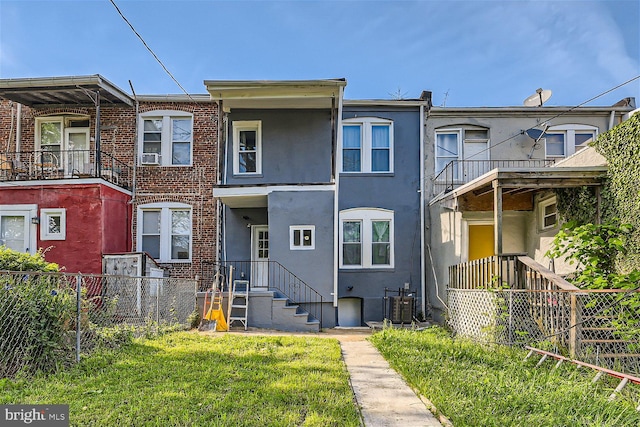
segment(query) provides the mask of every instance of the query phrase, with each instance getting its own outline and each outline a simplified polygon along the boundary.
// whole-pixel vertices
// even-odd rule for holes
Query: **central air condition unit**
[[[160,154],[158,153],[143,153],[141,157],[141,164],[144,165],[159,165],[160,163]]]

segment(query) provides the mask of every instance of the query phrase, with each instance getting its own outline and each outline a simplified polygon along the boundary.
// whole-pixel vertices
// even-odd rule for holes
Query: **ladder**
[[[238,321],[242,323],[246,332],[248,325],[247,321],[249,298],[249,282],[246,280],[234,280],[233,283],[229,300],[229,305],[228,326],[231,327],[234,321]]]

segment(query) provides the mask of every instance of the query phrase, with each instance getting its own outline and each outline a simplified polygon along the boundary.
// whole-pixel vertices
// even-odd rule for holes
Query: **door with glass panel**
[[[27,211],[13,211],[9,212],[0,212],[0,245],[16,251],[30,253],[30,224],[30,213]]]
[[[93,166],[90,162],[89,153],[89,128],[67,128],[65,131],[65,151],[63,152],[62,161],[65,166],[65,175],[70,176],[74,176],[92,175],[93,170]]]
[[[252,226],[252,257],[251,288],[266,289],[269,287],[269,236],[268,226],[264,225],[259,226]]]

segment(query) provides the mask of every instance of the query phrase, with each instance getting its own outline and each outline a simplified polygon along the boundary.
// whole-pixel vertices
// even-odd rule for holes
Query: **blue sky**
[[[405,98],[417,98],[423,89],[432,91],[434,106],[516,106],[540,87],[554,91],[547,105],[577,105],[640,74],[640,4],[639,0],[573,1],[503,1],[211,1],[144,1],[114,0],[121,10],[188,93],[205,93],[204,80],[347,78],[346,98],[354,99],[390,98],[399,95]],[[0,0],[0,78],[42,77],[100,74],[129,93],[129,79],[138,94],[182,93],[120,17],[109,0],[59,1]],[[632,95],[640,105],[640,78],[586,105],[609,105]]]

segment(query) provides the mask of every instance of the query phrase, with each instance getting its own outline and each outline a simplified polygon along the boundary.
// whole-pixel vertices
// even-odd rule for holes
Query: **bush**
[[[20,371],[30,373],[40,370],[47,372],[53,371],[59,363],[63,363],[69,358],[67,349],[74,342],[68,335],[68,330],[73,329],[72,318],[75,306],[75,292],[71,289],[61,289],[58,277],[46,274],[40,275],[31,272],[58,272],[60,267],[56,264],[47,262],[41,251],[33,255],[17,252],[0,245],[0,270],[19,271],[30,272],[24,275],[8,274],[0,276],[0,376],[12,376]]]
[[[44,253],[41,249],[34,255],[18,252],[8,248],[5,246],[0,246],[0,270],[13,271],[29,271],[52,272],[57,272],[61,270],[58,264],[47,262],[44,258]]]
[[[33,275],[24,275],[17,279],[13,276],[6,276],[0,279],[0,376],[12,376],[19,372],[33,373],[37,371],[52,372],[56,370],[59,364],[65,364],[71,361],[73,354],[73,333],[70,337],[68,332],[74,328],[73,317],[75,306],[75,291],[71,289],[60,289],[57,277]]]

